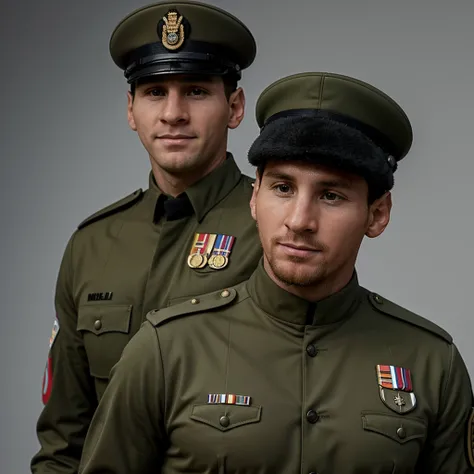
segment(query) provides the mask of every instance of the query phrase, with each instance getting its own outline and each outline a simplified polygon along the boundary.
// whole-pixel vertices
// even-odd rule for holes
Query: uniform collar
[[[353,314],[361,300],[362,291],[355,271],[349,283],[340,291],[315,303],[311,303],[280,288],[268,275],[264,269],[262,257],[257,268],[250,278],[247,285],[250,296],[259,307],[267,313],[276,318],[293,324],[321,326],[338,322]]]
[[[152,172],[150,172],[149,179],[149,188],[156,200],[155,221],[159,219],[163,214],[163,203],[165,200],[180,199],[185,203],[190,202],[197,219],[200,222],[210,210],[226,197],[237,184],[241,177],[241,173],[231,153],[227,153],[226,160],[219,166],[199,181],[188,188],[186,191],[176,198],[170,197],[161,192],[155,180]],[[188,209],[185,209],[183,215],[189,215]]]

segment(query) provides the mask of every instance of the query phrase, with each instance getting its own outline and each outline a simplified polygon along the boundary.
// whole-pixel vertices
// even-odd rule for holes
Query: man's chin
[[[308,266],[307,264],[294,262],[286,262],[282,263],[278,262],[270,265],[276,278],[287,285],[299,287],[305,287],[317,284],[322,278],[322,269]]]
[[[170,152],[168,151],[158,155],[156,155],[160,158],[155,160],[159,166],[161,168],[167,172],[173,174],[177,174],[190,172],[196,169],[196,165],[194,157],[190,153],[176,152]]]

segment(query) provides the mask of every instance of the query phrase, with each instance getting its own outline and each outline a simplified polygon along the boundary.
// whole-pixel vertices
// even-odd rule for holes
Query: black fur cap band
[[[301,160],[333,167],[356,174],[364,178],[368,183],[370,194],[375,198],[379,197],[392,188],[394,183],[393,174],[397,166],[396,160],[359,129],[328,116],[320,116],[316,115],[290,115],[277,117],[267,122],[261,130],[260,134],[251,146],[248,155],[249,162],[257,167],[271,160]]]

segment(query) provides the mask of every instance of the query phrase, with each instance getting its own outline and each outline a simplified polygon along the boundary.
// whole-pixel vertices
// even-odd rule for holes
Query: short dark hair
[[[238,81],[237,77],[233,74],[227,74],[222,77],[224,88],[224,93],[228,101],[232,93],[237,89]],[[146,83],[151,81],[154,79],[151,77],[148,77],[132,82],[130,86],[130,92],[133,98],[135,96],[136,89],[138,85]]]

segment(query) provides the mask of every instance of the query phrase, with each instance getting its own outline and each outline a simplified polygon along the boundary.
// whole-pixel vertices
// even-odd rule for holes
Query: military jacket
[[[118,361],[125,346],[141,325],[150,310],[172,305],[195,294],[205,293],[246,280],[255,268],[262,253],[255,224],[250,213],[249,203],[252,192],[252,180],[241,173],[230,154],[222,165],[186,191],[186,196],[167,200],[150,176],[150,188],[144,192],[140,190],[85,220],[69,241],[61,264],[56,291],[56,310],[59,329],[52,345],[44,389],[47,401],[38,421],[37,430],[41,449],[32,462],[33,473],[76,473],[86,433],[93,414],[108,382],[110,369]],[[221,255],[214,269],[209,264],[213,253]]]
[[[151,312],[142,328],[125,350],[122,358],[113,370],[110,384],[97,410],[86,442],[80,474],[95,474],[109,472],[117,474],[185,473],[306,474],[461,474],[474,473],[465,444],[472,406],[472,390],[466,367],[450,336],[436,325],[359,286],[356,273],[343,290],[313,305],[279,288],[268,276],[260,265],[248,282],[184,302],[175,307]]]

